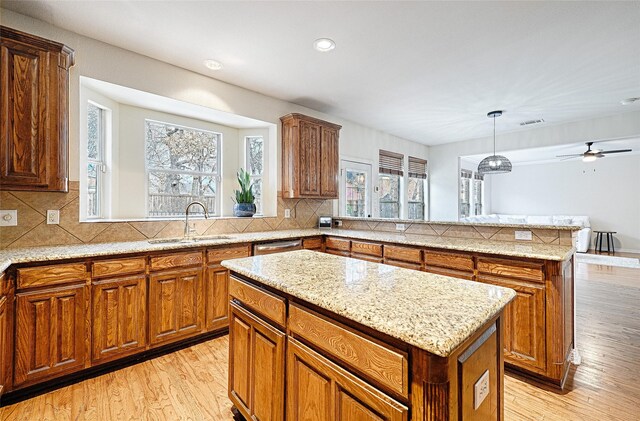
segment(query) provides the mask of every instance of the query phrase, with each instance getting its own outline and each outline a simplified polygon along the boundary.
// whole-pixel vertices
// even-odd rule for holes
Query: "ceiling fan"
[[[609,150],[608,151],[597,149],[590,149],[594,142],[586,142],[588,149],[583,153],[577,154],[559,155],[555,157],[559,158],[568,159],[582,157],[583,162],[590,162],[594,161],[599,158],[603,158],[607,154],[620,153],[631,152],[633,149]]]

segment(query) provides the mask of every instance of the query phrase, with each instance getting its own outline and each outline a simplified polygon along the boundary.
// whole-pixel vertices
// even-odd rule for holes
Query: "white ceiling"
[[[506,109],[499,132],[521,130],[520,121],[543,117],[548,125],[640,109],[640,103],[624,106],[619,103],[623,98],[640,96],[640,2],[524,2],[361,2],[327,2],[107,1],[3,1],[1,6],[60,27],[243,87],[367,125],[401,137],[431,145],[490,135],[493,129],[485,113],[495,109]],[[311,43],[321,36],[334,39],[338,47],[328,54],[314,51]],[[201,64],[208,57],[223,62],[225,69],[214,73]]]
[[[545,147],[515,150],[513,151],[499,151],[498,154],[506,156],[511,161],[514,166],[536,164],[552,162],[563,162],[562,158],[557,158],[557,155],[580,154],[586,152],[587,148],[586,143],[574,143],[570,144]],[[591,149],[609,150],[632,149],[633,152],[612,154],[598,159],[614,159],[614,158],[640,154],[640,138],[635,137],[620,139],[595,141]],[[460,157],[465,161],[473,163],[475,166],[488,155],[484,154],[471,155]],[[579,157],[570,159],[580,160]]]

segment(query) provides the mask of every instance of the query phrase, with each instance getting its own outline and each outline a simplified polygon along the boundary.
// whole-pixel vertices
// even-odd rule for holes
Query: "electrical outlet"
[[[59,210],[47,210],[47,224],[59,224]]]
[[[532,232],[530,231],[520,231],[516,230],[515,233],[515,239],[518,240],[526,240],[531,241],[532,239]]]
[[[17,226],[17,210],[0,210],[0,226]]]
[[[289,209],[285,209],[284,212],[284,218],[291,218],[291,210]]]
[[[397,223],[396,226],[396,230],[400,231],[404,231],[405,229],[405,224],[401,223],[403,224]]]
[[[474,410],[477,410],[485,399],[489,394],[490,390],[489,389],[489,372],[487,369],[480,378],[474,385]]]
[[[334,225],[337,227],[342,227],[343,223],[343,221],[341,220],[334,220]]]

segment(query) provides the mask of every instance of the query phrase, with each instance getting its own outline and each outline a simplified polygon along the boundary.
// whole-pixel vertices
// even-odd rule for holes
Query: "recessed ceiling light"
[[[640,97],[630,97],[632,98],[627,98],[620,101],[622,105],[628,105],[638,101],[640,101]]]
[[[328,38],[320,38],[315,40],[313,45],[315,49],[321,52],[327,52],[333,50],[335,47],[335,42],[332,40]]]
[[[204,65],[208,68],[215,71],[215,70],[219,70],[223,69],[223,67],[222,63],[212,59],[208,59],[204,61]]]

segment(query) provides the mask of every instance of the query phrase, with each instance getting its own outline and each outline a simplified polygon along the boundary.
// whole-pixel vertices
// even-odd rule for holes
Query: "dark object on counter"
[[[606,235],[607,245],[607,253],[615,254],[615,249],[613,237],[613,234],[615,234],[618,232],[610,231],[594,231],[596,234],[595,247],[597,247],[597,251],[601,253],[602,251],[602,237],[604,233]]]

